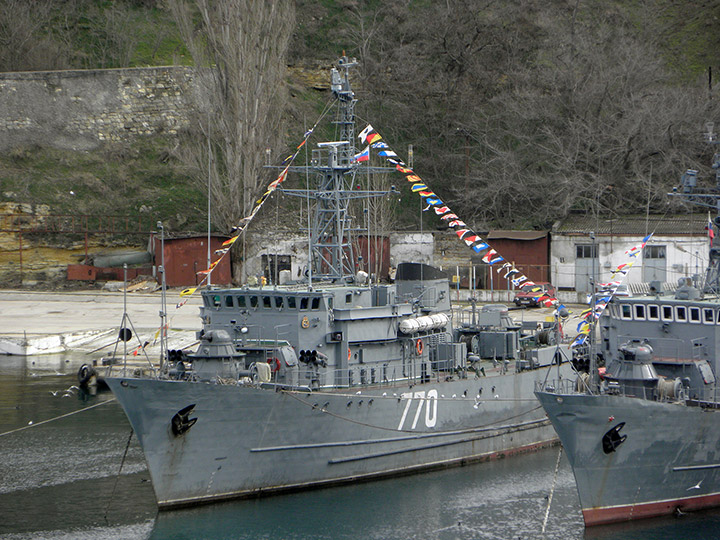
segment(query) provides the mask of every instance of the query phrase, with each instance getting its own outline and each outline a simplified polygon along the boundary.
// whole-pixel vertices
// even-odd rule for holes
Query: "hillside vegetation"
[[[666,194],[687,167],[708,175],[712,150],[701,138],[705,122],[720,118],[709,80],[710,69],[720,74],[712,53],[720,44],[716,28],[720,4],[653,0],[635,2],[563,0],[540,1],[414,0],[356,2],[349,0],[297,0],[295,29],[290,46],[289,66],[325,73],[342,51],[359,59],[356,75],[359,123],[370,122],[402,157],[412,143],[417,173],[474,228],[546,228],[572,211],[604,216],[627,212],[683,210],[669,205]],[[82,153],[62,152],[41,147],[20,148],[0,157],[0,199],[49,204],[55,213],[150,213],[180,229],[200,229],[205,221],[206,195],[196,176],[177,160],[177,140],[157,138]],[[164,0],[68,0],[64,2],[33,0],[0,0],[0,67],[1,71],[190,64],[190,57]],[[301,86],[303,79],[289,75],[290,93],[285,125],[286,146],[273,149],[273,156],[286,155],[329,98],[328,92]],[[404,193],[392,225],[400,229],[420,226],[417,198]],[[433,217],[425,214],[425,228],[437,226]]]

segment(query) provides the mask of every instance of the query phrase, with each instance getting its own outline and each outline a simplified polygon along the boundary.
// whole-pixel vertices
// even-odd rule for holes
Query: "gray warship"
[[[315,201],[309,244],[314,257],[305,283],[235,288],[209,287],[202,291],[200,345],[193,354],[169,350],[156,376],[136,376],[116,371],[105,379],[125,412],[143,449],[160,509],[398,475],[502,457],[556,443],[555,433],[533,394],[536,385],[550,376],[571,377],[568,346],[555,341],[556,323],[517,325],[504,305],[452,310],[448,276],[426,263],[399,263],[394,283],[374,283],[357,271],[349,229],[348,205],[359,193],[348,188],[358,165],[354,161],[354,97],[347,74],[355,61],[343,57],[331,72],[332,90],[339,104],[340,140],[317,144],[310,164],[317,177],[317,187],[303,195]]]
[[[720,305],[719,292],[720,248],[711,245],[704,284],[684,279],[673,293],[666,291],[660,282],[650,283],[650,294],[644,296],[614,297],[600,318],[598,347],[591,346],[574,360],[582,375],[574,384],[569,381],[542,383],[536,394],[558,433],[573,470],[586,526],[598,525],[720,506],[720,412],[715,375],[720,367]],[[690,170],[683,175],[681,186],[671,194],[720,212],[720,154],[716,153],[714,167],[718,172],[716,187],[704,191],[697,188],[696,171]],[[597,369],[596,358],[605,362],[604,368]],[[720,225],[720,216],[713,223]]]

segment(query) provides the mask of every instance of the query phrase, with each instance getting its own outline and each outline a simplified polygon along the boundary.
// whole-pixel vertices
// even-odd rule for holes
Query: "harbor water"
[[[315,539],[587,539],[610,540],[709,539],[718,537],[720,510],[584,530],[571,470],[563,454],[558,464],[559,447],[504,460],[379,481],[251,500],[241,500],[181,510],[158,512],[143,455],[121,409],[108,391],[89,396],[75,388],[77,370],[87,358],[76,354],[35,357],[0,357],[0,538],[7,539],[268,539],[306,540]]]

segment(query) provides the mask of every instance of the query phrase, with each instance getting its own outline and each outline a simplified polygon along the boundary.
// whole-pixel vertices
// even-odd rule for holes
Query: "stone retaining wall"
[[[193,87],[194,69],[185,67],[154,67],[147,68],[0,73],[0,152],[20,146],[36,144],[71,150],[88,150],[106,141],[125,141],[134,137],[164,133],[172,135],[188,123],[188,109],[197,97]]]

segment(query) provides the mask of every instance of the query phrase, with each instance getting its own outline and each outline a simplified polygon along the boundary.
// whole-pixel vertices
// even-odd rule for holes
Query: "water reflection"
[[[537,538],[543,519],[557,455],[556,448],[515,459],[394,479],[257,500],[239,501],[159,514],[150,538],[157,540],[170,538],[265,539],[293,538],[298,539],[390,539],[394,538],[453,539],[498,539]],[[579,513],[566,511],[568,507],[578,508],[570,469],[566,465],[560,470],[553,505],[564,510],[551,513],[546,538],[582,538],[582,525]]]
[[[55,355],[38,358],[0,357],[0,434],[32,426],[0,437],[0,510],[0,537],[16,540],[30,538],[77,539],[150,538],[154,540],[177,539],[427,539],[520,539],[539,538],[559,449],[555,448],[507,460],[370,483],[158,513],[142,452],[134,436],[123,459],[130,429],[123,412],[107,391],[92,395],[75,390],[77,370],[88,358]],[[707,513],[584,530],[571,470],[564,457],[560,466],[545,538],[596,540],[694,538],[713,538],[720,522],[720,513]],[[40,425],[45,420],[70,414],[56,421]]]

